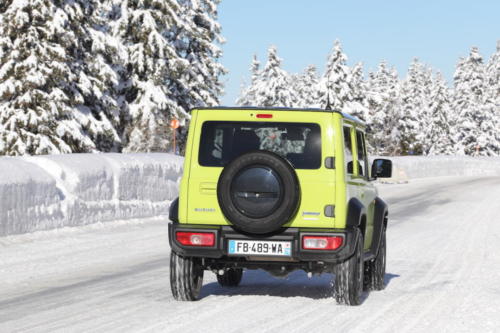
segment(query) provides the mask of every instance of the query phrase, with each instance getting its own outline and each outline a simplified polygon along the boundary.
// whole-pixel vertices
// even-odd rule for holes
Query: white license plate
[[[291,242],[285,241],[269,241],[247,240],[229,240],[228,245],[228,253],[234,255],[258,255],[281,256],[291,256]]]

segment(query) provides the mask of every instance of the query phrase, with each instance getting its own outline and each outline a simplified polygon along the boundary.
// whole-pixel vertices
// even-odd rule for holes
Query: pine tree
[[[490,58],[487,64],[486,69],[486,73],[488,82],[487,99],[494,109],[493,112],[495,120],[496,143],[497,148],[495,153],[500,156],[500,40],[497,41],[496,51]]]
[[[367,84],[365,81],[363,73],[363,63],[358,63],[352,68],[351,72],[349,86],[351,87],[352,95],[352,100],[347,102],[347,107],[350,112],[353,116],[357,117],[367,124],[369,121],[369,111],[368,107],[369,105],[367,97]]]
[[[281,68],[281,60],[277,55],[276,47],[273,46],[268,49],[268,61],[260,74],[259,78],[255,83],[255,106],[264,107],[291,107],[296,104],[297,100],[296,92],[293,90],[289,74]]]
[[[74,118],[79,102],[79,95],[74,86],[76,79],[71,67],[74,60],[68,50],[77,47],[75,34],[66,28],[69,16],[51,0],[10,1],[2,6],[0,30],[0,123],[3,127],[0,136],[0,154],[14,155],[35,154],[46,154],[95,151],[95,146]]]
[[[433,81],[430,94],[429,113],[431,117],[431,120],[426,129],[426,136],[424,144],[426,148],[424,153],[427,155],[451,155],[455,153],[454,130],[454,119],[451,119],[450,92],[448,87],[441,73],[437,73]]]
[[[316,67],[313,65],[308,65],[304,71],[293,80],[294,88],[297,94],[297,101],[295,106],[299,108],[319,108],[318,82],[319,82],[317,75]]]
[[[426,79],[425,70],[418,59],[414,59],[409,68],[407,76],[401,85],[401,115],[399,119],[398,125],[400,153],[404,155],[409,154],[422,154],[424,149],[422,142],[423,124],[427,123],[427,119],[428,112],[426,100],[426,91],[430,83]]]
[[[454,88],[455,86],[453,109],[457,114],[457,134],[456,139],[459,153],[470,155],[480,155],[489,156],[496,155],[498,150],[497,131],[494,118],[495,104],[488,96],[487,91],[487,79],[482,57],[476,47],[473,47],[468,57],[460,60],[457,66],[454,77]]]
[[[186,117],[189,110],[194,107],[214,106],[219,104],[219,96],[223,94],[223,85],[219,78],[227,72],[218,61],[222,55],[222,50],[216,45],[224,43],[221,33],[221,28],[217,20],[217,5],[220,0],[180,0],[182,14],[184,26],[180,26],[177,30],[170,34],[170,39],[176,50],[178,56],[185,61],[182,71],[171,73],[175,75],[168,77],[167,86],[172,95],[184,112],[182,115],[176,114],[175,117]]]
[[[433,87],[434,83],[433,76],[434,76],[433,71],[430,67],[424,65],[421,67],[420,86],[420,102],[421,108],[418,113],[419,131],[416,137],[415,146],[419,146],[420,148],[419,154],[427,154],[430,150],[433,143],[431,139],[432,133],[430,132],[433,127],[433,113],[430,106],[433,104],[432,97]]]
[[[104,3],[96,1],[76,0],[78,1],[65,1],[63,10],[68,14],[68,24],[67,28],[75,34],[75,41],[76,47],[71,48],[72,64],[72,71],[76,77],[77,113],[74,118],[94,143],[97,149],[101,151],[119,150],[122,131],[122,117],[117,93],[119,81],[118,65],[123,57],[123,51],[118,43],[112,37],[106,23],[107,9]]]
[[[348,110],[344,110],[346,103],[353,100],[352,86],[350,84],[352,81],[349,67],[346,64],[347,60],[347,56],[343,53],[340,41],[336,40],[332,51],[328,58],[325,72],[319,83],[320,102],[321,108],[342,111],[350,111]]]
[[[236,105],[245,106],[253,106],[257,104],[255,104],[256,84],[260,78],[260,63],[258,60],[256,55],[254,55],[252,61],[250,68],[251,75],[251,79],[250,83],[246,88],[243,84],[240,95],[236,101]]]
[[[126,48],[127,59],[125,64],[126,70],[122,75],[121,92],[125,97],[126,105],[130,113],[131,121],[128,125],[125,133],[126,145],[124,151],[129,152],[140,151],[149,152],[170,150],[171,130],[168,125],[171,117],[185,116],[185,111],[172,96],[172,92],[168,89],[165,81],[172,77],[177,77],[189,66],[188,61],[179,57],[175,48],[170,39],[178,30],[187,27],[178,15],[180,8],[176,0],[156,1],[130,0],[122,2],[119,10],[115,33]]]
[[[386,62],[384,61],[379,64],[377,72],[370,73],[367,85],[367,98],[369,106],[368,127],[368,140],[373,153],[379,155],[391,155],[396,154],[399,150],[399,146],[397,125],[399,121],[400,99],[400,84],[396,70],[393,68],[388,68]]]

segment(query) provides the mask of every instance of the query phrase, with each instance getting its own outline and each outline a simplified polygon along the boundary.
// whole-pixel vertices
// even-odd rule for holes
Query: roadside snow
[[[406,156],[386,157],[382,156],[376,158],[384,158],[392,160],[395,172],[392,173],[395,174],[401,170],[409,179],[416,178],[455,176],[500,176],[500,158],[496,157],[480,157],[458,156]]]
[[[0,157],[0,236],[12,235],[72,226],[77,226],[95,223],[161,216],[167,215],[170,201],[177,196],[179,180],[182,174],[183,157],[169,154],[70,154],[30,157]],[[388,181],[394,183],[405,182],[409,179],[446,176],[500,176],[500,158],[485,158],[437,156],[433,157],[410,156],[408,157],[387,157],[395,163],[393,173],[396,177]]]
[[[200,300],[196,302],[177,302],[172,298],[169,286],[169,254],[167,221],[163,218],[121,223],[107,223],[0,238],[0,332],[302,332],[306,331],[325,332],[499,332],[500,286],[500,232],[499,215],[500,177],[440,177],[411,180],[408,184],[379,186],[381,197],[388,202],[390,211],[387,235],[388,239],[386,287],[383,291],[365,293],[363,304],[357,307],[338,306],[331,295],[331,274],[309,277],[302,271],[297,271],[282,279],[275,278],[263,271],[246,270],[239,288],[220,287],[213,273],[206,271]]]
[[[168,214],[168,208],[171,200],[177,196],[179,182],[182,172],[183,157],[168,154],[73,154],[30,157],[0,157],[0,236],[8,235],[109,221],[159,216]]]

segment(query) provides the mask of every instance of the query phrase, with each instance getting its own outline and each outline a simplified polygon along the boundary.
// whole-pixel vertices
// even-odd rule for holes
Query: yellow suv
[[[314,274],[334,273],[333,294],[339,304],[360,305],[363,290],[382,290],[384,285],[386,247],[387,205],[378,196],[372,181],[379,177],[391,177],[392,166],[390,160],[376,159],[370,169],[365,142],[365,125],[356,118],[340,112],[314,109],[263,108],[193,108],[188,138],[179,198],[172,203],[170,210],[169,239],[171,247],[170,276],[172,294],[175,299],[188,301],[197,299],[202,286],[204,270],[213,271],[222,286],[235,287],[240,283],[244,269],[263,269],[276,276],[284,276],[298,268]]]

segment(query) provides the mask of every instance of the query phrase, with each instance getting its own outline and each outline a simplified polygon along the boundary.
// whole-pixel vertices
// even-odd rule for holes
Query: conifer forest
[[[172,151],[172,130],[168,123],[173,119],[179,119],[181,126],[176,133],[181,142],[185,140],[190,109],[195,107],[218,106],[224,93],[223,80],[227,72],[221,59],[224,39],[221,25],[217,21],[218,0],[0,0],[0,155],[31,155],[94,152],[153,152]],[[500,156],[500,40],[493,55],[484,55],[475,47],[457,61],[452,81],[448,83],[440,72],[415,58],[409,65],[406,73],[398,73],[392,65],[382,60],[376,69],[367,72],[361,63],[350,65],[340,42],[332,35],[332,47],[322,73],[312,64],[299,73],[289,73],[284,69],[276,47],[270,46],[266,59],[261,63],[255,55],[251,62],[249,79],[234,104],[238,106],[316,108],[336,110],[352,114],[366,122],[371,153],[382,155],[451,155]]]

